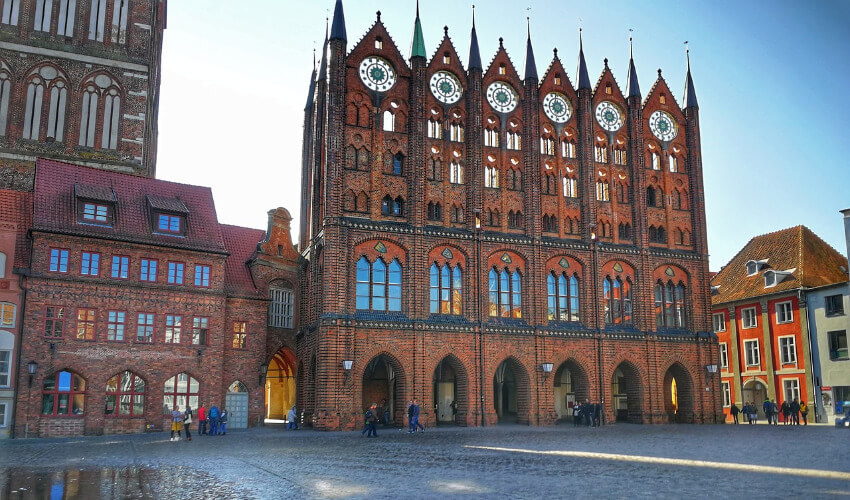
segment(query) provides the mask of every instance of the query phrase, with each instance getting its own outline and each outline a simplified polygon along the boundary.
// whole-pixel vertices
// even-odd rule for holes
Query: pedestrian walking
[[[415,432],[415,424],[413,416],[413,401],[411,400],[408,404],[407,411],[408,419],[408,423],[409,433]]]
[[[298,430],[297,419],[297,414],[296,407],[294,404],[287,414],[287,429],[292,430]]]
[[[179,410],[175,409],[172,413],[171,439],[172,442],[180,440],[182,425],[182,414]],[[176,433],[176,439],[175,436],[175,431]]]
[[[419,422],[420,408],[416,400],[413,400],[413,417],[414,421],[413,426],[413,431],[416,432],[418,427],[422,432],[426,431],[425,430],[424,426]]]
[[[795,397],[789,405],[789,407],[791,414],[793,425],[800,426],[799,416],[800,408],[800,404]]]
[[[197,411],[198,425],[198,435],[206,435],[207,431],[207,410],[204,403],[201,404]]]
[[[733,403],[730,409],[730,412],[733,417],[734,424],[737,425],[739,424],[739,418],[738,416],[741,411],[740,409],[737,405]]]
[[[573,420],[574,427],[578,427],[580,423],[581,419],[581,417],[580,404],[576,403],[574,403],[572,408],[572,412]]]
[[[765,415],[768,425],[772,424],[773,415],[772,414],[772,404],[770,400],[766,399],[763,403],[762,407],[765,414]]]
[[[807,403],[804,400],[800,405],[800,409],[801,417],[802,415],[803,424],[807,426],[807,416],[809,411]]]
[[[790,406],[787,400],[782,403],[780,410],[783,416],[783,425],[789,425],[790,423]]]
[[[212,436],[217,435],[219,422],[220,412],[219,408],[214,404],[210,407],[208,416],[209,422],[209,433],[208,435]]]
[[[226,435],[226,428],[228,417],[228,412],[226,408],[222,408],[221,414],[219,420],[219,430],[218,435]]]
[[[369,422],[371,415],[371,409],[367,408],[366,412],[364,414],[364,426],[361,432],[361,436],[365,435],[370,428]]]
[[[771,408],[773,420],[773,425],[778,425],[779,406],[778,408],[778,406],[774,398],[774,400],[771,400]]]
[[[586,426],[591,426],[592,423],[591,406],[589,399],[586,399],[581,408],[582,418]]]
[[[192,438],[190,431],[190,425],[193,421],[193,415],[191,407],[187,406],[186,410],[183,414],[183,427],[185,431],[186,440],[191,442]]]
[[[367,412],[368,430],[367,437],[378,437],[376,428],[378,419],[377,412],[377,404],[373,403],[370,408]]]

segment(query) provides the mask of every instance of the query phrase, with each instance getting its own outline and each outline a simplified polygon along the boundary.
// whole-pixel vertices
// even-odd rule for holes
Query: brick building
[[[821,351],[828,351],[827,324],[834,321],[846,324],[841,290],[826,295],[838,297],[838,302],[830,312],[820,303],[821,312],[814,316],[808,300],[824,301],[823,292],[847,281],[847,259],[803,225],[752,238],[730,262],[711,280],[713,327],[719,341],[723,404],[727,419],[731,421],[730,408],[733,403],[740,408],[744,402],[755,402],[760,416],[764,417],[762,404],[768,398],[780,405],[795,399],[808,402],[813,420],[815,414],[823,415],[823,400],[814,397],[816,392],[821,392],[821,383],[814,375],[812,367],[814,331],[820,331],[822,342]],[[826,365],[833,365],[844,374],[848,374],[845,331],[844,351],[839,357],[838,352]]]
[[[266,362],[278,353],[294,352],[294,301],[298,259],[289,234],[291,216],[283,208],[269,211],[269,229],[264,231],[219,224],[210,189],[41,159],[37,160],[29,237],[30,258],[18,271],[25,276],[26,302],[23,315],[22,363],[36,362],[34,376],[19,371],[15,436],[44,436],[139,432],[147,428],[162,428],[173,408],[197,407],[200,402],[228,406],[232,426],[254,425],[266,415]]]
[[[473,20],[468,62],[464,66],[447,31],[429,58],[417,12],[409,58],[402,55],[379,17],[358,42],[348,45],[342,1],[338,0],[318,71],[311,81],[305,117],[300,248],[307,263],[302,285],[301,329],[298,338],[299,400],[309,420],[320,429],[349,429],[360,426],[363,408],[373,402],[387,406],[392,421],[401,422],[408,399],[419,399],[428,424],[490,425],[505,420],[544,426],[569,414],[573,401],[604,401],[606,419],[653,423],[671,421],[713,422],[720,414],[719,380],[708,372],[717,365],[716,338],[710,332],[707,256],[698,106],[689,68],[681,108],[661,74],[643,97],[631,58],[624,94],[607,63],[593,86],[580,44],[576,82],[570,80],[557,54],[539,78],[529,33],[523,78],[518,73],[501,41],[489,65],[483,66]]]
[[[44,157],[151,177],[155,175],[161,54],[166,9],[164,0],[2,0],[0,19],[0,188],[31,191],[36,157]]]

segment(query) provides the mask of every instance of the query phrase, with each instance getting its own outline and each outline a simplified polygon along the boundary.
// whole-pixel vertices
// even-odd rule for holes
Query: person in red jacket
[[[197,410],[198,424],[198,435],[207,435],[207,411],[203,402],[201,405]]]

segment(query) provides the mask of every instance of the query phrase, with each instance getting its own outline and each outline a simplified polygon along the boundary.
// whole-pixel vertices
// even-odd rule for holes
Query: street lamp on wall
[[[38,366],[38,363],[34,361],[30,361],[27,365],[27,369],[29,376],[28,384],[30,388],[31,387],[33,382],[34,375],[36,374]]]
[[[344,372],[344,383],[346,383],[352,369],[353,364],[353,360],[344,360],[342,361],[342,365]]]
[[[264,385],[268,369],[268,363],[264,363],[260,365],[259,383],[260,387]]]
[[[544,376],[548,378],[552,371],[554,366],[553,363],[550,363],[546,362],[548,363],[543,363],[541,364],[541,368],[544,374]]]

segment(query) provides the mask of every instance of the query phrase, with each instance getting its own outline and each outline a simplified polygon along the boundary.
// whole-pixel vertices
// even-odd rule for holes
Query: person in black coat
[[[733,417],[734,423],[734,424],[738,425],[739,423],[739,418],[738,416],[741,411],[739,407],[737,407],[737,405],[733,403],[730,409],[730,412]]]

